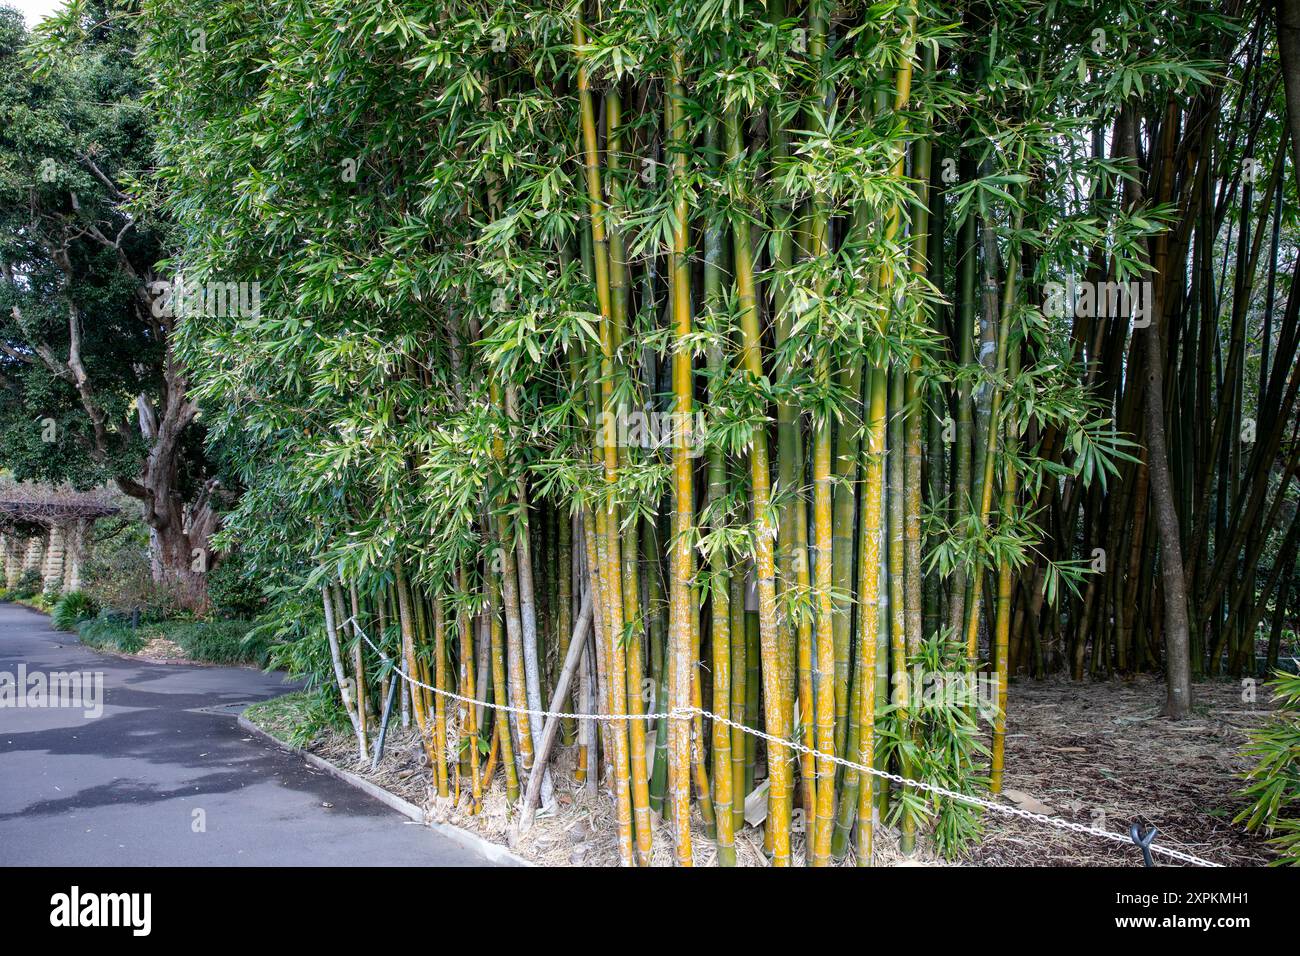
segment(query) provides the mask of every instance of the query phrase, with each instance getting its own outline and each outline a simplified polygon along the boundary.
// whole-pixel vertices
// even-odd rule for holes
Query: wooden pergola
[[[95,520],[120,512],[106,491],[78,492],[70,489],[8,481],[0,484],[0,550],[2,554],[5,585],[13,588],[26,571],[39,570],[46,593],[80,589],[87,535]]]

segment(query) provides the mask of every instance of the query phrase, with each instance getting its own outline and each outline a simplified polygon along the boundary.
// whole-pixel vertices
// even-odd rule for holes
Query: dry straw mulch
[[[1231,820],[1245,804],[1236,793],[1242,783],[1237,775],[1250,765],[1240,754],[1248,731],[1269,715],[1268,694],[1260,685],[1255,703],[1245,700],[1241,681],[1211,680],[1193,685],[1194,713],[1188,720],[1173,721],[1160,717],[1165,685],[1157,678],[1144,677],[1128,681],[1092,683],[1022,681],[1011,685],[1006,746],[1006,790],[1016,790],[1047,806],[1051,815],[1125,834],[1134,820],[1159,829],[1156,842],[1224,865],[1260,865],[1274,858],[1262,835],[1247,833]],[[976,865],[1034,865],[1051,866],[1140,865],[1140,853],[1134,846],[1123,846],[1006,817],[987,820],[984,839],[969,855]],[[1175,862],[1157,857],[1158,866]]]

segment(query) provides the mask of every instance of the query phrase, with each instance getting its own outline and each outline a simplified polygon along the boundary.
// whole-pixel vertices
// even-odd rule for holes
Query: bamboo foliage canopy
[[[612,802],[623,863],[650,863],[657,845],[688,866],[705,840],[728,865],[747,839],[745,800],[763,804],[762,849],[776,865],[873,860],[880,819],[896,825],[903,853],[922,839],[951,855],[976,836],[980,819],[969,807],[837,768],[832,756],[969,792],[1002,788],[1008,677],[1060,668],[1105,674],[1164,664],[1174,716],[1190,707],[1186,670],[1243,661],[1256,609],[1278,585],[1242,571],[1238,556],[1270,550],[1294,566],[1294,516],[1296,293],[1284,266],[1295,247],[1282,86],[1268,4],[1067,0],[829,2],[698,0],[316,3],[281,0],[144,0],[144,61],[155,87],[162,192],[178,233],[173,265],[198,281],[259,282],[260,313],[180,319],[175,344],[211,440],[241,449],[230,461],[244,492],[217,544],[243,547],[252,573],[273,581],[292,662],[330,683],[364,754],[389,668],[360,638],[365,632],[427,686],[517,708],[482,713],[420,688],[410,699],[437,795],[479,809],[499,770],[510,801],[553,800],[558,775]],[[725,719],[563,724],[558,746],[537,714],[560,686],[558,706],[628,716],[696,706]],[[930,704],[907,690],[915,673],[980,676],[995,689],[991,704]],[[1247,450],[1232,443],[1249,399],[1264,438]],[[1254,262],[1269,248],[1267,307],[1252,295]],[[1217,252],[1223,222],[1236,219],[1240,249]],[[1243,172],[1269,156],[1271,187]],[[723,721],[762,729],[780,742],[761,743]],[[1158,575],[1160,599],[1145,609],[1136,599]],[[75,11],[49,32],[76,32]]]

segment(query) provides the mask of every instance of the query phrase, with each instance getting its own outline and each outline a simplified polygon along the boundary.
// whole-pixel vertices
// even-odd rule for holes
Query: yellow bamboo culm
[[[998,589],[995,626],[995,664],[997,708],[994,718],[989,787],[992,793],[1001,793],[1004,771],[1009,644],[1013,577],[1013,563],[1004,555],[998,566]],[[1011,522],[1016,502],[1018,479],[1015,463],[1018,441],[1013,424],[1008,421],[1004,454],[1002,495],[1000,521]],[[1011,351],[1010,366],[1013,378],[1019,369],[1019,347]]]
[[[920,449],[915,449],[914,482],[909,484],[908,457],[913,453],[907,441],[907,383],[919,368],[919,355],[913,353],[906,367],[884,372],[882,376],[888,383],[888,410],[890,438],[889,497],[890,544],[888,549],[891,669],[894,675],[906,675],[908,653],[919,647],[921,626],[919,573]],[[894,108],[896,115],[906,110],[910,100],[915,27],[915,15],[908,18],[902,58],[896,74]],[[895,202],[886,213],[884,235],[887,244],[894,243],[901,230],[902,209]],[[900,847],[907,854],[915,845],[916,820],[905,808],[901,820]],[[883,299],[891,304],[896,271],[893,263],[887,260],[880,267],[879,284]],[[914,571],[917,578],[914,609],[907,577],[909,534],[915,539],[916,549]],[[897,716],[902,732],[909,733],[909,706],[904,679]],[[898,148],[890,175],[900,180],[905,176],[906,150]],[[911,776],[910,762],[905,757],[900,768],[904,776]],[[919,417],[915,427],[916,440],[919,444]]]
[[[597,298],[601,317],[601,415],[597,419],[596,436],[607,487],[617,482],[617,447],[608,440],[616,431],[608,417],[615,414],[613,395],[613,323],[604,200],[600,174],[596,114],[584,59],[585,34],[580,10],[573,27],[573,38],[578,64],[578,83],[583,159],[587,189]],[[609,584],[603,591],[605,624],[603,639],[607,667],[606,684],[608,706],[613,713],[627,713],[627,696],[625,650],[622,640],[623,624],[617,506],[611,500],[607,506],[598,505],[602,533],[600,543],[601,578]],[[619,825],[620,857],[625,865],[634,865],[632,803],[629,769],[628,730],[624,722],[617,722],[607,733],[613,738],[614,779]]]
[[[690,449],[695,438],[691,433],[693,393],[689,339],[692,329],[687,231],[688,211],[684,187],[686,171],[683,65],[680,51],[672,55],[672,66],[665,106],[674,188],[675,223],[670,256],[672,298],[671,305],[673,335],[672,376],[674,420],[673,450],[674,526],[671,567],[669,653],[672,679],[671,699],[674,709],[690,707],[694,618],[691,592],[693,515],[693,479]],[[691,867],[693,860],[690,820],[691,725],[684,721],[672,721],[669,726],[668,774],[670,798],[676,837],[677,864]]]
[[[874,766],[874,729],[876,702],[876,651],[880,627],[879,597],[882,535],[881,530],[887,402],[887,372],[875,367],[869,374],[869,395],[866,418],[867,427],[864,452],[864,479],[860,566],[860,602],[858,654],[859,744],[856,760],[863,766]],[[871,865],[876,803],[873,798],[874,779],[864,776],[860,781],[858,794],[856,858],[859,866]]]
[[[641,687],[643,676],[643,647],[635,525],[626,535],[611,521],[619,552],[621,587],[621,617],[627,626],[614,632],[626,636],[623,664],[626,676],[626,706],[629,713],[644,713]],[[611,204],[607,220],[607,246],[609,261],[611,318],[608,357],[602,337],[602,393],[606,426],[621,411],[614,400],[613,358],[624,337],[627,318],[627,299],[626,266],[617,215]],[[630,791],[637,859],[641,865],[649,865],[653,847],[653,831],[649,802],[645,722],[628,721]],[[621,102],[617,89],[611,89],[605,97],[607,165],[616,180],[620,164]],[[627,450],[622,445],[610,446],[607,439],[617,431],[608,427],[602,430],[607,440],[605,451],[605,477],[612,487],[617,479],[617,471],[610,468],[610,451],[612,446],[616,469],[626,466]],[[608,373],[604,370],[606,356],[609,360]]]
[[[765,707],[765,723],[771,733],[782,738],[787,736],[791,718],[785,705],[786,695],[782,686],[774,546],[776,533],[771,502],[769,449],[764,425],[753,430],[750,459],[751,491],[755,524],[754,559],[759,607],[760,647]],[[741,365],[755,383],[763,378],[761,343],[749,222],[742,214],[733,220],[733,257],[742,336]],[[789,751],[773,744],[769,751],[769,780],[767,829],[772,837],[772,862],[775,867],[790,865],[790,821],[792,774]],[[740,119],[735,106],[726,113],[727,158],[733,163],[741,161],[744,151]]]
[[[446,753],[447,730],[446,713],[446,698],[441,694],[435,694],[434,748],[437,756],[435,766],[438,795],[446,799],[450,794]],[[445,632],[445,615],[442,599],[434,598],[434,686],[444,690],[447,688]]]
[[[469,748],[469,758],[471,773],[471,813],[477,813],[481,806],[482,794],[482,781],[480,775],[480,759],[476,707],[460,702],[461,737]],[[467,611],[463,608],[458,612],[457,625],[460,642],[462,696],[481,699],[475,679],[475,666],[473,642],[473,627]],[[458,585],[461,594],[467,594],[469,584],[466,569],[462,563],[458,572]]]
[[[505,651],[500,610],[501,600],[497,576],[488,561],[485,571],[488,583],[488,601],[491,674],[494,703],[507,703]],[[497,709],[494,713],[494,738],[500,751],[505,774],[507,799],[512,803],[519,799],[520,789],[508,713]],[[491,755],[483,777],[490,787],[491,781]]]

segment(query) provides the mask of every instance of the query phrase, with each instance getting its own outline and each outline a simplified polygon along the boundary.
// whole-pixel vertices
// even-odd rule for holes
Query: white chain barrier
[[[361,638],[408,683],[450,699],[505,712],[546,718],[605,721],[659,720],[690,720],[696,715],[713,720],[781,747],[804,753],[862,773],[1008,816],[1133,847],[1130,836],[1023,809],[899,775],[822,752],[798,742],[781,738],[696,707],[675,708],[671,711],[641,714],[602,714],[557,712],[516,707],[476,699],[431,686],[408,674],[367,637],[352,617],[339,627],[352,626]],[[1218,868],[1222,865],[1185,852],[1153,843],[1149,848],[1150,852],[1196,866]]]

